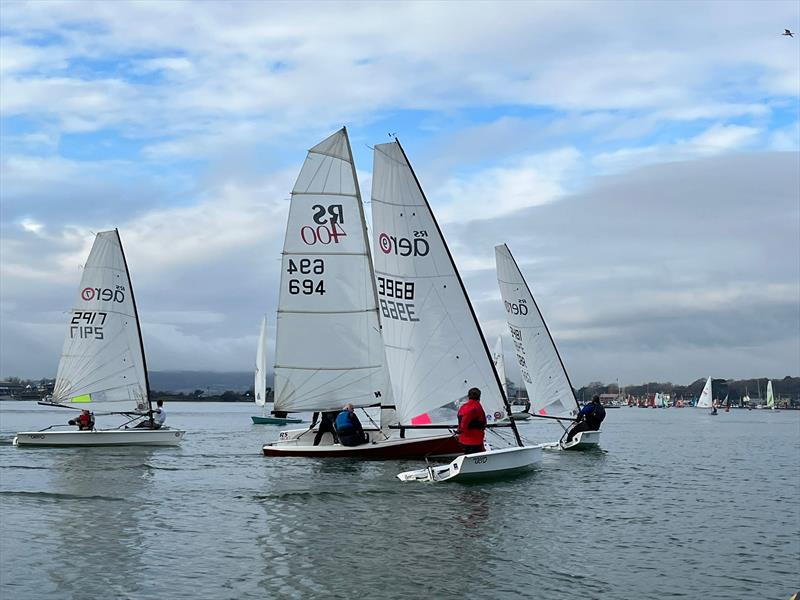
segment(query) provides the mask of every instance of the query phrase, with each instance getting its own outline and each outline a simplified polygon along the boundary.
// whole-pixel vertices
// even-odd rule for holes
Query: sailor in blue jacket
[[[595,431],[599,430],[601,424],[605,417],[605,409],[601,404],[599,396],[595,395],[590,403],[586,404],[579,412],[576,423],[570,430],[565,441],[569,443],[578,432],[587,431]]]
[[[366,443],[369,437],[364,433],[363,428],[355,412],[352,404],[346,404],[343,409],[336,418],[335,425],[340,443],[345,446],[357,446]]]

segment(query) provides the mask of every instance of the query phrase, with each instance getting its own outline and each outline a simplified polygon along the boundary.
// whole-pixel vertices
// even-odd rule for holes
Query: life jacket
[[[351,419],[350,412],[346,410],[341,411],[336,418],[335,423],[336,431],[340,434],[345,433],[345,434],[355,429],[354,425]]]
[[[606,415],[605,408],[600,404],[591,403],[590,406],[594,407],[592,411],[585,416],[588,425],[599,427]]]
[[[80,430],[91,430],[93,421],[91,414],[82,414],[77,418],[77,423]]]
[[[461,406],[458,412],[459,433],[458,438],[460,443],[464,445],[482,445],[484,441],[484,437],[486,424],[486,418],[484,410],[480,403],[476,400],[468,400],[465,404]]]

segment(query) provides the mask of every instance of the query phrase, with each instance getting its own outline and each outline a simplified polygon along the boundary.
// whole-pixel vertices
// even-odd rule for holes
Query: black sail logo
[[[86,287],[81,292],[81,299],[87,302],[96,300],[101,301],[113,301],[117,303],[122,303],[125,299],[125,294],[124,290],[120,289],[113,290],[109,288],[98,288]]]
[[[385,254],[393,254],[406,257],[411,255],[423,257],[428,255],[430,249],[428,241],[422,236],[411,239],[404,237],[392,236],[385,233],[381,233],[378,238],[378,244],[381,251]],[[414,232],[417,233],[426,233],[424,232]]]

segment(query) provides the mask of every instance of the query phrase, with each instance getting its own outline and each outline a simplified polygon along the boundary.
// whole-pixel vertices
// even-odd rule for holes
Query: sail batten
[[[149,409],[148,384],[143,347],[133,291],[120,239],[117,230],[98,232],[85,265],[77,298],[73,305],[59,364],[52,402],[59,404],[94,402],[135,402],[140,410]]]
[[[377,399],[388,396],[388,384],[362,204],[346,131],[342,129],[318,144],[309,151],[293,188],[282,257],[282,268],[276,329],[275,376],[275,411],[314,411],[340,409],[346,401],[358,406],[374,405]]]

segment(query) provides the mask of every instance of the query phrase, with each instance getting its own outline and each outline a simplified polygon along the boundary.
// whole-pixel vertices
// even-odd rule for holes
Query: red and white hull
[[[315,431],[304,430],[281,431],[281,440],[263,445],[264,456],[277,457],[354,458],[365,460],[380,460],[419,459],[427,457],[448,458],[460,455],[463,451],[455,436],[449,433],[432,436],[403,438],[393,436],[388,439],[383,439],[383,433],[376,431],[368,431],[372,441],[359,446],[351,447],[333,444],[329,434],[325,434],[319,446],[313,446]]]

